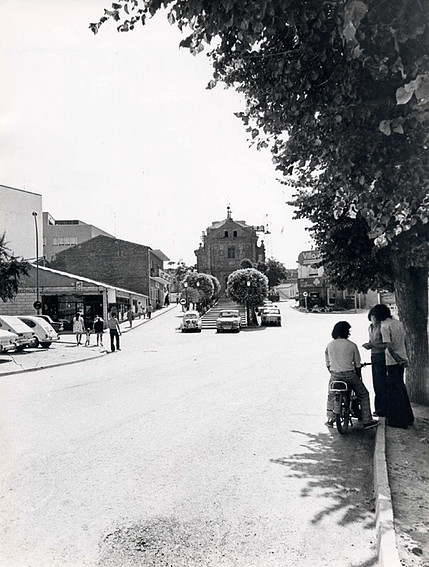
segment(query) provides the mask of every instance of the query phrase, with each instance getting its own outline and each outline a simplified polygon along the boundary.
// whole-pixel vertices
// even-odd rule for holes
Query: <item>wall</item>
[[[0,229],[1,233],[6,232],[6,240],[8,248],[12,251],[15,256],[22,257],[29,260],[35,260],[36,254],[36,240],[35,217],[32,215],[33,211],[37,213],[38,239],[38,247],[39,257],[43,256],[43,232],[42,209],[42,196],[38,194],[22,190],[0,185]]]
[[[98,236],[90,240],[57,254],[56,258],[49,264],[53,268],[82,276],[149,296],[149,247],[104,236]]]

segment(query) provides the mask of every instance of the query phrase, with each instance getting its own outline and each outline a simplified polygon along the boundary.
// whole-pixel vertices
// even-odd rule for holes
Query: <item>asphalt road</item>
[[[374,565],[376,556],[372,484],[372,458],[375,432],[354,427],[345,438],[324,427],[327,380],[323,351],[335,321],[346,318],[352,325],[352,337],[359,345],[366,340],[366,315],[302,314],[281,303],[283,326],[222,335],[209,330],[196,335],[177,332],[179,308],[123,335],[122,350],[91,362],[0,378],[1,419],[0,424],[0,567],[138,566],[337,567]],[[369,387],[369,371],[364,378]]]

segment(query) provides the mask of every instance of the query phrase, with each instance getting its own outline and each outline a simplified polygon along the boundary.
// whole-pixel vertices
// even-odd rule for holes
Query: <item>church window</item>
[[[228,247],[228,258],[235,258],[235,247]]]
[[[224,237],[227,238],[228,238],[228,231],[225,231],[224,233]]]
[[[237,233],[236,229],[233,233],[233,237],[236,238],[237,237]]]

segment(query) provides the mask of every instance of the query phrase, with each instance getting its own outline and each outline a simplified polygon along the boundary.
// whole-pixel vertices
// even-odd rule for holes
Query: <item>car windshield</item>
[[[185,318],[190,319],[197,319],[198,317],[198,315],[194,313],[189,313],[185,315]]]
[[[230,310],[226,311],[221,311],[220,313],[220,317],[237,317],[239,314],[240,313],[236,310]]]
[[[264,310],[265,313],[275,314],[279,314],[280,312],[280,310],[275,308],[269,308]]]

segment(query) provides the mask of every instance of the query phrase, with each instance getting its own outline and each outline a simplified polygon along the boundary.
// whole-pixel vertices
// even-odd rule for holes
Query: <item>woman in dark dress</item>
[[[404,381],[404,371],[408,364],[405,342],[405,335],[403,327],[400,321],[392,317],[389,309],[386,305],[380,304],[373,307],[373,314],[375,318],[381,322],[381,335],[385,350],[386,372],[386,387],[384,399],[384,408],[386,419],[386,425],[393,427],[406,428],[414,422],[414,417],[407,390]]]
[[[371,350],[371,362],[373,385],[375,396],[374,402],[375,410],[374,415],[385,417],[384,400],[387,387],[386,382],[385,346],[382,342],[381,329],[381,321],[377,319],[374,313],[374,308],[371,308],[368,314],[368,318],[371,323],[368,329],[369,337],[369,342],[362,345],[365,349]]]

